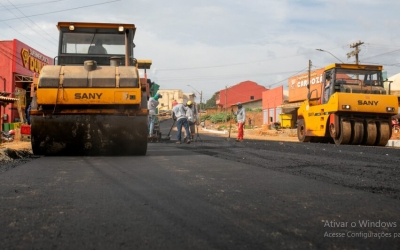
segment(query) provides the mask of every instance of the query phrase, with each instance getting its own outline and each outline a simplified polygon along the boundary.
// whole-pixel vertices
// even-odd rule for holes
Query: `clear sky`
[[[135,57],[139,59],[150,59],[154,62],[147,76],[165,89],[181,89],[185,92],[202,92],[205,100],[209,99],[215,92],[243,81],[251,80],[270,89],[282,85],[287,86],[287,77],[306,72],[308,68],[308,60],[312,61],[313,69],[320,68],[340,60],[346,63],[354,63],[354,57],[347,58],[347,54],[354,49],[349,46],[359,41],[364,43],[360,48],[359,59],[360,63],[383,65],[388,77],[400,73],[400,1],[391,0],[244,0],[86,0],[0,0],[0,40],[18,39],[48,56],[55,57],[57,50],[58,31],[56,25],[58,21],[132,23],[137,25]],[[316,51],[322,49],[329,52]]]

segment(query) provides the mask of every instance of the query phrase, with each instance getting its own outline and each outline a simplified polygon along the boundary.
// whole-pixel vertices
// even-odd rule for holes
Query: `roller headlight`
[[[349,105],[342,105],[342,109],[349,109],[352,107]]]
[[[387,112],[394,112],[395,110],[395,108],[393,107],[388,107],[386,108]]]

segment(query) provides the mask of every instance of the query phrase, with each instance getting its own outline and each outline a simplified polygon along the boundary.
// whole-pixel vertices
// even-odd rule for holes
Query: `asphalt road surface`
[[[337,146],[326,144],[246,140],[241,143],[221,137],[211,137],[202,133],[200,139],[194,143],[175,145],[173,131],[172,140],[149,144],[148,154],[143,157],[44,157],[36,159],[0,174],[0,249],[400,249],[400,214],[399,181],[400,150],[391,148],[348,146]],[[165,123],[163,129],[168,131],[171,124]]]

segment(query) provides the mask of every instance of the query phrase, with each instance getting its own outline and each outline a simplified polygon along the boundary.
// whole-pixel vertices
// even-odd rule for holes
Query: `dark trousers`
[[[188,122],[186,118],[182,118],[178,120],[177,121],[177,137],[178,141],[181,141],[182,131],[182,125],[185,129],[186,133],[186,139],[190,139],[190,134]]]

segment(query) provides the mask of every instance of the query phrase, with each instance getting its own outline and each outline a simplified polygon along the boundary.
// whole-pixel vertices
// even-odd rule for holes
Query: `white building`
[[[189,100],[193,102],[195,97],[196,97],[194,93],[191,92],[187,93],[183,93],[182,90],[167,90],[159,89],[158,91],[162,96],[163,97],[159,99],[159,106],[158,106],[160,111],[167,111],[172,110],[172,106],[175,100],[178,103],[185,103]]]

